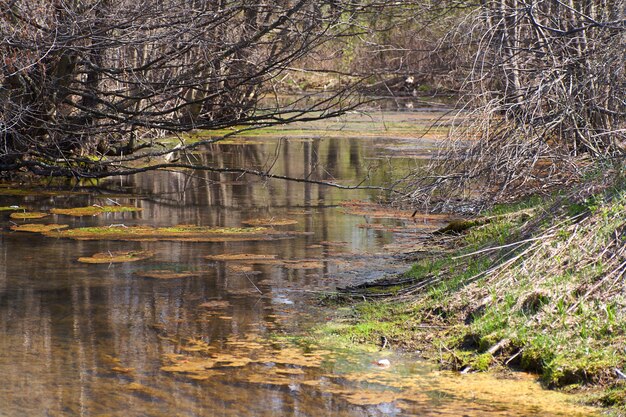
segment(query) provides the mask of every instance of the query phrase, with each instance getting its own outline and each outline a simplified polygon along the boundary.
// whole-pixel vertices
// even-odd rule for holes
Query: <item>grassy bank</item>
[[[348,302],[341,317],[321,330],[326,336],[346,339],[352,342],[370,342],[394,348],[417,350],[448,368],[466,372],[505,366],[538,373],[547,387],[558,388],[600,387],[590,401],[624,408],[626,396],[620,373],[626,365],[626,282],[626,188],[587,184],[586,188],[548,197],[538,197],[513,205],[496,207],[475,221],[453,227],[462,231],[452,237],[451,231],[432,236],[432,242],[444,250],[417,258],[413,267],[402,276],[346,290],[340,298],[360,301],[356,303]]]

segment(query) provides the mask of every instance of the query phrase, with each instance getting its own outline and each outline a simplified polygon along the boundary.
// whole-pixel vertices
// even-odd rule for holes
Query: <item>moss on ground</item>
[[[454,253],[419,260],[397,281],[414,290],[380,300],[376,284],[351,292],[350,296],[366,300],[350,306],[340,318],[320,331],[351,342],[386,343],[392,347],[423,351],[424,355],[439,361],[446,367],[466,371],[482,371],[501,365],[538,373],[546,386],[557,388],[606,387],[620,383],[618,373],[626,368],[626,212],[626,188],[621,187],[594,192],[580,192],[535,198],[513,205],[499,206],[482,215],[493,216],[493,220],[469,229],[462,235],[447,242]],[[595,397],[595,403],[624,407],[626,402],[622,387]],[[393,285],[387,277],[386,286]]]

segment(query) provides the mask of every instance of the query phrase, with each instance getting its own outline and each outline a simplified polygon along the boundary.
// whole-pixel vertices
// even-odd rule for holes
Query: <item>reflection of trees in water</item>
[[[207,224],[232,225],[241,220],[240,211],[252,207],[260,216],[268,214],[279,208],[298,206],[308,207],[326,204],[334,204],[341,199],[356,198],[361,194],[350,194],[315,184],[290,182],[229,174],[204,171],[206,172],[149,173],[136,176],[128,181],[141,193],[147,193],[158,205],[147,206],[153,218],[158,219],[170,216],[169,207],[184,207],[184,217],[175,219],[182,223],[203,222]],[[363,141],[347,139],[313,139],[300,141],[269,139],[262,144],[234,145],[210,145],[200,154],[193,155],[194,162],[204,165],[224,167],[246,167],[254,169],[271,169],[273,173],[299,178],[331,180],[337,179],[347,182],[361,181],[365,164],[363,158]],[[219,210],[228,209],[229,213],[224,213]]]
[[[67,220],[77,225],[120,223],[231,225],[240,226],[242,220],[254,217],[289,217],[290,209],[304,209],[294,229],[315,234],[294,239],[268,242],[207,243],[164,242],[90,242],[48,239],[14,234],[0,236],[0,342],[0,372],[10,386],[0,396],[20,413],[35,415],[46,409],[52,414],[95,414],[127,409],[129,414],[163,416],[182,407],[195,410],[198,416],[213,415],[216,409],[226,415],[237,415],[237,404],[261,407],[262,411],[314,407],[323,416],[337,404],[310,397],[297,398],[284,392],[229,385],[223,378],[201,385],[185,384],[159,371],[161,354],[178,352],[176,338],[195,336],[222,345],[228,336],[246,336],[250,331],[265,332],[273,325],[277,331],[298,326],[299,317],[286,324],[276,323],[274,315],[285,314],[278,298],[285,295],[297,302],[299,295],[285,291],[290,285],[299,288],[320,284],[317,275],[328,274],[328,268],[315,270],[290,270],[273,266],[256,266],[263,274],[249,277],[265,294],[257,294],[246,275],[231,273],[224,263],[209,264],[202,256],[220,253],[269,253],[292,259],[320,256],[321,251],[307,248],[320,240],[345,240],[360,219],[345,220],[336,209],[323,209],[342,199],[365,197],[365,192],[351,194],[314,184],[273,181],[209,172],[154,172],[127,179],[121,184],[150,197],[136,201],[145,210],[136,214]],[[276,159],[277,140],[255,145],[214,145],[195,157],[205,165],[266,167],[273,163],[273,171],[296,177],[358,179],[367,141],[316,139],[300,141],[282,141]],[[133,265],[89,266],[75,263],[76,257],[112,250],[142,248],[157,252],[155,259]],[[173,281],[154,281],[135,277],[132,272],[140,268],[153,269],[181,268],[204,272],[200,277]],[[163,399],[151,402],[122,388],[131,381],[158,388]],[[231,320],[211,317],[197,307],[205,300],[226,299],[232,304],[222,312]],[[40,204],[88,205],[99,201],[85,195]],[[131,375],[122,375],[111,372],[113,366],[136,368]],[[270,286],[257,284],[268,279]]]
[[[255,323],[263,324],[274,311],[270,298],[253,295],[249,298],[231,299],[232,306],[223,313],[232,316],[232,320],[209,318],[197,306],[204,300],[226,295],[225,290],[249,289],[251,284],[227,272],[223,264],[214,269],[208,268],[195,250],[175,251],[179,244],[167,244],[167,253],[190,268],[209,270],[201,278],[167,282],[140,279],[132,276],[134,266],[122,265],[109,269],[85,267],[73,263],[76,252],[99,250],[110,243],[71,242],[72,251],[56,251],[57,255],[28,265],[0,264],[0,276],[9,276],[10,293],[0,297],[0,326],[3,336],[0,340],[0,370],[6,381],[22,382],[24,386],[13,385],[3,390],[6,407],[18,406],[20,412],[36,414],[42,410],[80,415],[80,409],[101,412],[119,409],[119,400],[134,402],[133,396],[117,392],[122,386],[110,369],[115,366],[135,368],[133,380],[144,378],[144,383],[157,384],[174,397],[181,387],[173,379],[158,374],[161,354],[176,351],[176,343],[160,336],[187,337],[200,336],[206,341],[224,341],[228,336],[244,337]],[[8,246],[2,245],[1,260],[23,249],[17,241]],[[38,282],[45,285],[50,288],[36,288]],[[203,395],[198,395],[194,401],[202,400]],[[27,281],[26,288],[19,284]]]

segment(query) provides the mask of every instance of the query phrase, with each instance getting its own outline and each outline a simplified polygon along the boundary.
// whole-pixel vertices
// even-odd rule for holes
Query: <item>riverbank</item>
[[[447,368],[466,373],[506,367],[538,373],[546,387],[583,392],[588,403],[614,407],[617,413],[625,410],[626,389],[624,383],[626,317],[624,313],[626,285],[622,277],[626,272],[624,233],[626,198],[625,182],[597,179],[573,190],[546,197],[537,197],[512,205],[495,207],[472,221],[455,223],[430,237],[432,250],[414,253],[414,266],[403,275],[339,291],[339,295],[325,301],[343,305],[334,321],[319,330],[326,337],[377,344],[381,347],[417,351]]]

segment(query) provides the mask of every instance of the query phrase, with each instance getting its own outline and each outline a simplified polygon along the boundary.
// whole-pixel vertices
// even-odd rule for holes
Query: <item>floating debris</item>
[[[391,364],[389,360],[387,359],[381,359],[376,362],[376,365],[381,368],[389,368]]]
[[[38,212],[15,212],[10,214],[10,218],[15,219],[40,219],[48,216],[49,214],[48,213]]]
[[[51,213],[59,215],[63,215],[79,217],[86,216],[95,216],[104,213],[134,212],[143,210],[144,209],[132,206],[108,206],[92,205],[92,206],[69,208],[64,209],[58,208],[51,209]]]
[[[97,253],[89,257],[82,257],[78,258],[78,262],[92,264],[101,264],[116,263],[133,262],[151,258],[155,254],[150,251],[114,251],[112,252],[105,252]]]

